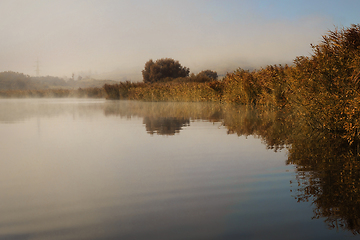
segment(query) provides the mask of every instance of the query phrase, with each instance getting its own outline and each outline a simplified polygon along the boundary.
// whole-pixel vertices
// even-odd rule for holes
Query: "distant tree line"
[[[46,89],[52,86],[60,87],[65,86],[67,85],[65,81],[63,79],[56,77],[49,76],[43,77],[31,77],[22,73],[20,73],[9,71],[5,71],[7,72],[0,72],[0,90],[15,90],[38,89]]]
[[[0,90],[36,90],[53,89],[76,88],[91,88],[102,87],[105,83],[109,84],[116,83],[115,81],[107,80],[83,79],[78,79],[78,81],[71,80],[67,81],[61,78],[52,76],[48,76],[32,77],[28,75],[21,73],[9,71],[0,72]]]

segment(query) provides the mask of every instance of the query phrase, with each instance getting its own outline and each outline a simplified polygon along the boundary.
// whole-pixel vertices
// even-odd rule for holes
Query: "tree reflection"
[[[180,132],[184,126],[190,126],[190,119],[183,118],[167,117],[158,118],[148,117],[144,117],[143,123],[146,125],[146,130],[149,134],[154,135],[152,134],[157,133],[159,135],[173,135]]]

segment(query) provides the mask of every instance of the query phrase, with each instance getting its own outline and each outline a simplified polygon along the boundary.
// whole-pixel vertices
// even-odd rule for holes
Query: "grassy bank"
[[[251,72],[240,68],[233,73],[228,73],[222,81],[216,80],[208,82],[190,82],[188,78],[176,79],[172,81],[153,83],[140,83],[122,82],[113,85],[105,84],[104,87],[108,99],[122,99],[152,101],[172,101],[195,102],[201,102],[206,101],[245,104],[257,104],[281,107],[288,103],[289,91],[288,85],[290,77],[295,67],[276,65],[274,66],[269,66],[264,69]]]

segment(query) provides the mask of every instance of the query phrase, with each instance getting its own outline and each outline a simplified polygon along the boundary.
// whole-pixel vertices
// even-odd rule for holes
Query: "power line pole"
[[[39,77],[40,75],[40,70],[39,61],[37,58],[36,65],[36,70],[35,68],[36,76]]]

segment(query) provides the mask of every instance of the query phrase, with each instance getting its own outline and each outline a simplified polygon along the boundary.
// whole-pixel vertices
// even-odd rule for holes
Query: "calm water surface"
[[[314,194],[309,201],[300,201],[298,186],[302,178],[297,165],[288,163],[289,153],[285,145],[274,138],[275,144],[269,144],[269,140],[252,129],[252,112],[239,110],[231,112],[219,105],[195,103],[149,103],[80,99],[0,99],[0,239],[202,239],[352,239],[356,238],[352,231],[340,226],[331,227],[326,221],[327,217],[314,217]],[[270,136],[277,135],[268,129],[266,133]]]

